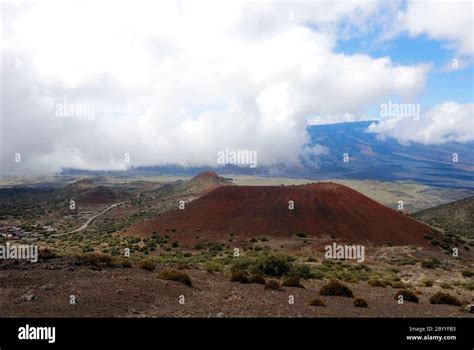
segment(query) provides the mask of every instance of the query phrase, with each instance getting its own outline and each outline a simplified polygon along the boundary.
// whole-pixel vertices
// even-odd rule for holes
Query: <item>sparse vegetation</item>
[[[265,290],[274,290],[281,291],[282,289],[279,282],[276,280],[272,280],[274,279],[267,281],[264,287]]]
[[[410,258],[406,258],[402,259],[395,259],[393,262],[399,266],[414,265],[418,262],[416,259]],[[431,242],[433,242],[432,240]]]
[[[452,285],[446,282],[442,282],[441,284],[440,282],[440,287],[444,289],[453,289]]]
[[[221,272],[223,271],[223,265],[215,261],[207,261],[203,263],[203,268],[206,272],[210,273]]]
[[[40,249],[38,253],[38,258],[42,260],[47,260],[52,259],[57,257],[54,251],[48,248],[43,248],[45,249]]]
[[[323,260],[322,264],[318,266],[311,268],[311,273],[310,278],[323,279],[323,278],[336,279],[352,282],[368,280],[371,274],[371,268],[364,264],[349,264],[341,262],[341,261]]]
[[[435,259],[436,258],[432,259],[423,260],[420,265],[424,268],[429,269],[435,269],[440,267],[441,266],[441,262],[439,259]]]
[[[469,291],[474,291],[474,280],[470,280],[459,283],[459,285],[460,287]]]
[[[152,271],[155,270],[155,265],[152,261],[148,260],[142,260],[139,264],[139,266],[140,268],[148,271]]]
[[[252,274],[251,278],[250,279],[250,283],[266,285],[266,281],[263,275],[256,273],[258,274]]]
[[[429,302],[432,304],[445,304],[450,305],[461,306],[461,304],[460,300],[453,296],[447,293],[439,292],[430,297]]]
[[[356,298],[354,301],[354,306],[357,307],[367,308],[368,306],[367,301],[365,299],[361,298]]]
[[[426,278],[422,280],[421,283],[424,287],[432,287],[434,283],[433,280]]]
[[[259,230],[249,243],[247,234],[223,232],[219,242],[209,239],[208,231],[192,227],[195,232],[182,241],[181,226],[177,230],[163,225],[149,225],[140,237],[124,237],[122,233],[135,234],[132,224],[156,217],[173,206],[165,199],[161,198],[162,192],[153,190],[154,200],[146,190],[141,194],[133,188],[133,195],[140,198],[131,201],[127,198],[126,205],[94,220],[93,224],[77,235],[60,235],[80,226],[84,218],[100,211],[100,207],[81,206],[77,212],[71,213],[53,205],[43,208],[36,214],[37,220],[16,215],[17,223],[7,222],[32,231],[33,235],[17,240],[20,244],[38,240],[40,247],[38,269],[47,280],[37,286],[47,286],[51,281],[58,293],[65,292],[64,287],[52,280],[59,273],[68,277],[89,278],[87,283],[95,283],[102,297],[111,291],[97,284],[97,278],[122,275],[123,281],[114,290],[119,294],[133,293],[134,288],[140,288],[147,299],[184,287],[172,282],[163,282],[156,279],[176,281],[185,285],[199,284],[199,303],[205,308],[204,301],[214,298],[216,291],[225,298],[230,290],[239,290],[254,299],[244,306],[248,311],[273,290],[285,290],[278,299],[279,306],[287,304],[287,295],[296,293],[301,307],[301,298],[311,306],[325,306],[324,300],[330,305],[333,300],[336,306],[327,310],[329,316],[347,316],[347,302],[353,301],[354,307],[367,307],[368,294],[359,291],[369,291],[371,295],[371,313],[392,316],[391,311],[375,300],[378,295],[394,304],[392,294],[403,295],[404,301],[430,299],[430,303],[454,305],[472,303],[470,291],[474,290],[474,272],[470,269],[469,256],[464,250],[474,246],[473,238],[461,239],[454,230],[434,232],[423,239],[444,249],[457,247],[463,254],[460,259],[454,259],[448,253],[432,248],[433,255],[419,247],[409,246],[399,247],[394,240],[393,248],[374,246],[374,251],[382,253],[371,255],[366,264],[347,260],[323,259],[321,252],[313,253],[314,247],[302,247],[306,244],[319,244],[319,240],[295,227],[294,236],[283,238],[264,230]],[[428,307],[422,308],[405,308],[407,317],[448,315],[453,312],[450,307]],[[315,283],[323,288],[312,294],[351,297],[355,299],[341,300],[345,308],[329,297],[313,298],[303,290],[290,292],[293,286],[313,290]],[[6,264],[26,275],[24,285],[34,285],[36,269],[23,269],[23,265]],[[135,314],[122,304],[115,314]],[[156,289],[142,287],[154,277]],[[305,316],[318,311],[297,309],[298,314]],[[434,286],[437,290],[423,289],[424,296],[414,288]],[[233,316],[226,302],[221,312]],[[43,223],[55,227],[56,232],[43,229]],[[248,284],[252,283],[266,286],[240,286],[228,282]],[[191,280],[192,272],[201,277],[203,282]],[[391,287],[397,290],[386,288],[381,290],[367,289],[367,285],[373,287]],[[124,258],[124,251],[128,247],[133,258]],[[234,256],[234,247],[240,248],[240,257]],[[438,293],[428,298],[439,289],[452,294]],[[156,265],[157,273],[141,271],[137,268],[153,271]],[[319,279],[329,283],[310,281],[305,279]],[[88,270],[107,268],[100,273]],[[416,300],[407,296],[410,289]],[[129,268],[118,271],[108,268]],[[6,216],[4,220],[11,221],[12,217]],[[217,274],[208,276],[204,271]],[[180,269],[190,269],[187,274]],[[255,315],[246,310],[245,315]]]
[[[186,273],[178,270],[174,270],[168,269],[169,270],[164,270],[159,274],[159,278],[166,280],[175,281],[180,283],[191,287],[192,286],[192,282],[190,276]]]
[[[326,306],[324,302],[320,299],[316,297],[312,299],[308,302],[308,305],[313,306],[317,306],[324,307]]]
[[[416,303],[420,302],[419,301],[419,299],[417,295],[413,292],[409,290],[401,290],[396,293],[394,298],[395,300],[399,300],[399,297],[402,296],[404,302],[406,301]]]
[[[279,254],[272,254],[260,257],[254,262],[253,267],[254,271],[270,276],[283,276],[287,274],[291,271],[292,267],[292,262],[295,259],[287,255]]]
[[[374,278],[375,279],[371,279],[368,281],[368,285],[372,287],[380,287],[384,288],[386,287],[386,283],[380,279]]]
[[[393,282],[391,285],[392,288],[397,289],[411,289],[412,287],[412,285],[408,283],[400,282],[402,281],[396,281],[398,282]]]
[[[301,283],[301,279],[299,276],[295,275],[293,276],[289,276],[284,279],[282,285],[286,287],[291,287],[304,288],[304,287]]]
[[[112,267],[114,266],[112,258],[110,255],[99,253],[88,253],[77,256],[76,264],[79,265],[87,265],[97,267]]]
[[[247,272],[240,270],[242,271],[237,271],[233,272],[230,281],[233,282],[238,282],[243,284],[247,284],[250,283],[250,278]]]
[[[353,293],[349,287],[348,287],[336,280],[332,280],[327,284],[323,286],[320,290],[319,295],[326,296],[330,296],[353,297]]]
[[[122,267],[125,268],[132,268],[132,265],[130,261],[128,260],[123,260],[121,264]]]

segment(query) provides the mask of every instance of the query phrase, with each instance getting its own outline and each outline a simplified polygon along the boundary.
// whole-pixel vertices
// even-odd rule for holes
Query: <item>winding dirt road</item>
[[[79,232],[85,230],[89,225],[94,220],[98,217],[102,215],[111,209],[125,203],[126,202],[121,202],[113,204],[105,209],[99,213],[87,219],[87,221],[78,228],[72,231],[67,232],[65,233],[54,235],[54,237],[57,237],[65,235]]]

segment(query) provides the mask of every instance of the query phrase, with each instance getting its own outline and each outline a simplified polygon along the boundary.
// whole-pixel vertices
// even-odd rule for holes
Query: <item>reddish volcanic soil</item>
[[[326,235],[330,235],[349,242],[383,244],[429,246],[429,242],[422,235],[434,235],[428,226],[384,206],[345,186],[332,183],[318,183],[296,186],[223,186],[186,205],[185,210],[172,210],[155,219],[133,225],[127,232],[140,236],[147,236],[156,230],[161,233],[166,229],[177,229],[173,235],[177,240],[191,241],[197,234],[202,238],[216,239],[221,236],[226,237],[231,233],[239,234],[239,238],[258,237],[264,236],[284,238],[293,236],[301,231],[310,237]],[[294,211],[288,208],[290,200],[294,202]]]

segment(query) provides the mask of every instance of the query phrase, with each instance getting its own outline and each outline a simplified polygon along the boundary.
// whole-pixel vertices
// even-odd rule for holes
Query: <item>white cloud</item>
[[[415,117],[389,117],[370,125],[368,129],[369,132],[377,133],[380,138],[390,137],[396,139],[402,144],[408,144],[412,142],[428,145],[435,144],[443,144],[447,142],[458,142],[462,143],[474,141],[474,104],[460,104],[453,102],[446,102],[432,108],[421,114],[419,120]]]
[[[307,125],[322,125],[340,123],[354,122],[363,121],[373,121],[379,118],[376,116],[371,116],[363,114],[341,113],[343,114],[332,115],[328,115],[312,116],[307,119]]]
[[[474,4],[471,0],[451,1],[421,0],[409,0],[407,6],[407,11],[404,22],[405,27],[410,35],[415,36],[419,36],[425,34],[431,39],[443,40],[448,42],[447,46],[462,55],[474,55]]]
[[[359,115],[372,104],[393,95],[411,99],[422,89],[428,68],[423,66],[396,65],[388,58],[373,58],[367,55],[347,55],[334,53],[334,44],[341,28],[339,21],[363,31],[368,20],[377,14],[379,2],[309,3],[292,6],[286,3],[245,4],[238,2],[184,2],[179,5],[169,2],[96,1],[91,2],[47,1],[31,4],[3,4],[3,58],[1,136],[2,174],[30,174],[55,172],[66,166],[94,169],[124,169],[130,166],[166,164],[216,165],[216,152],[225,148],[258,150],[260,166],[282,162],[299,163],[301,152],[317,152],[306,147],[309,139],[305,131],[307,115]],[[55,105],[66,100],[70,103],[89,103],[95,105],[96,117],[93,121],[77,118],[59,118],[54,115]],[[22,153],[22,164],[13,163],[13,154]],[[131,163],[123,163],[123,153],[130,153]]]

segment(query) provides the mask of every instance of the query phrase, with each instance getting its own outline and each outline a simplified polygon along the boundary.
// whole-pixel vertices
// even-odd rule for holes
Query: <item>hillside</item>
[[[446,233],[466,238],[474,239],[474,196],[468,198],[441,205],[415,213],[414,216],[425,222],[436,227],[443,229]]]
[[[122,194],[116,189],[110,187],[104,186],[98,186],[90,180],[86,179],[82,180],[76,181],[68,185],[62,190],[60,190],[60,196],[63,196],[76,201],[77,202],[82,205],[107,204],[118,200],[123,198],[123,194]]]
[[[187,205],[185,210],[172,210],[155,219],[140,223],[131,227],[129,231],[146,235],[155,230],[174,230],[176,239],[192,240],[198,231],[201,238],[218,239],[231,233],[239,234],[239,238],[263,236],[282,237],[292,237],[298,233],[310,236],[319,236],[328,235],[353,242],[369,242],[377,244],[410,245],[429,246],[428,241],[422,236],[431,234],[431,230],[428,226],[388,208],[345,186],[333,183],[318,183],[296,186],[226,186],[220,187]],[[294,210],[289,210],[288,204],[290,200],[294,201]]]

